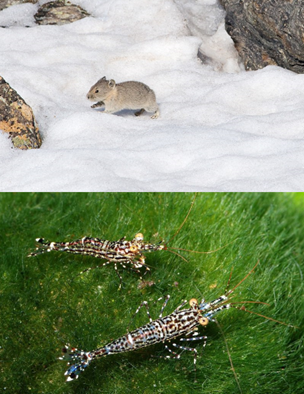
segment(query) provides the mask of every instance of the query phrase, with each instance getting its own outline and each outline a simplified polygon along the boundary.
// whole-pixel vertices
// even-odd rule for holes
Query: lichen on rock
[[[22,4],[27,3],[36,3],[39,1],[37,0],[0,0],[0,11],[4,9],[9,7],[9,6]]]
[[[37,24],[44,25],[59,25],[71,23],[86,17],[90,14],[79,6],[63,0],[58,0],[49,2],[41,6],[38,11],[34,16]]]
[[[245,66],[246,70],[255,70],[260,69],[268,65],[277,65],[293,71],[297,73],[304,73],[304,23],[303,0],[290,0],[286,1],[278,0],[244,0],[240,1],[232,0],[221,0],[226,10],[226,16],[225,20],[226,30],[233,40],[241,58]]]
[[[8,133],[15,148],[24,149],[22,150],[39,148],[41,145],[41,139],[32,110],[15,90],[0,76],[0,130]]]

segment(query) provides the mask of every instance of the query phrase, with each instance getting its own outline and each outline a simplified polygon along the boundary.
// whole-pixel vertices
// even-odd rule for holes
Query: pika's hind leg
[[[153,119],[154,119],[158,118],[159,114],[159,109],[157,104],[155,103],[154,103],[150,105],[145,107],[145,110],[148,112],[154,112],[154,114],[150,117]]]
[[[135,116],[139,116],[146,111],[145,110],[143,107],[142,109],[136,112],[135,111]]]
[[[160,113],[159,114],[159,110],[157,107],[157,109],[153,115],[152,114],[151,118],[154,119],[158,118]]]

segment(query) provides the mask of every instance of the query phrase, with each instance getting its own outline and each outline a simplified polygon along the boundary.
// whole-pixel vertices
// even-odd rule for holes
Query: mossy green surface
[[[109,393],[239,393],[229,361],[224,339],[215,323],[200,328],[201,335],[208,335],[207,345],[192,342],[198,350],[197,373],[193,373],[193,354],[185,351],[179,360],[166,360],[162,358],[151,358],[152,355],[167,355],[162,344],[134,352],[124,353],[94,361],[76,381],[66,383],[63,375],[67,365],[58,359],[65,343],[86,350],[92,350],[126,333],[127,326],[132,329],[146,323],[148,319],[145,310],[141,310],[132,321],[132,316],[142,300],[150,301],[150,311],[153,318],[157,319],[162,303],[152,303],[161,296],[172,295],[164,314],[169,314],[185,299],[195,298],[211,300],[224,293],[232,268],[231,289],[259,262],[258,268],[235,290],[233,301],[253,300],[266,302],[271,305],[247,304],[247,309],[299,327],[291,328],[236,309],[225,310],[216,316],[223,330],[241,389],[243,393],[270,393],[299,394],[304,392],[304,360],[303,343],[304,309],[303,261],[304,251],[304,195],[284,194],[198,194],[188,220],[168,246],[201,251],[219,250],[209,254],[180,252],[188,261],[166,251],[147,253],[146,262],[152,270],[143,279],[155,283],[151,286],[137,288],[141,282],[137,274],[129,270],[119,269],[123,279],[122,289],[118,291],[119,279],[111,265],[79,275],[79,271],[101,264],[101,260],[92,257],[53,252],[35,257],[26,257],[35,247],[35,238],[43,237],[51,241],[70,241],[87,235],[116,241],[125,235],[130,240],[140,231],[148,242],[169,241],[183,221],[190,207],[194,194],[172,193],[100,194],[68,193],[0,194],[1,225],[0,284],[0,391],[10,393]]]

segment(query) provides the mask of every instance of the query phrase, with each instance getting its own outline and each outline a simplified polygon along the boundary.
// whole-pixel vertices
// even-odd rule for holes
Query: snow
[[[224,11],[218,0],[74,0],[77,4],[87,10],[92,16],[71,24],[59,26],[36,26],[33,16],[44,1],[12,6],[0,12],[0,26],[10,26],[1,29],[0,74],[23,98],[33,109],[43,140],[42,148],[35,150],[21,151],[13,148],[6,134],[0,132],[0,191],[7,191],[274,191],[303,190],[304,178],[303,132],[304,104],[304,76],[273,66],[254,72],[245,72],[232,43],[224,28]],[[91,86],[104,75],[118,82],[136,80],[145,83],[155,91],[160,110],[160,117],[154,120],[146,113],[136,118],[131,111],[123,111],[117,114],[104,114],[101,109],[92,109],[86,95]]]

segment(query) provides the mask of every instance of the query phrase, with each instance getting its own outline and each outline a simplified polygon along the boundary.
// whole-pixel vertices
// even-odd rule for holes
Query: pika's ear
[[[116,85],[115,80],[111,79],[108,84],[109,87],[113,89],[115,86]]]
[[[103,81],[106,81],[106,77],[104,75],[104,77],[97,81],[97,83],[99,83]]]

